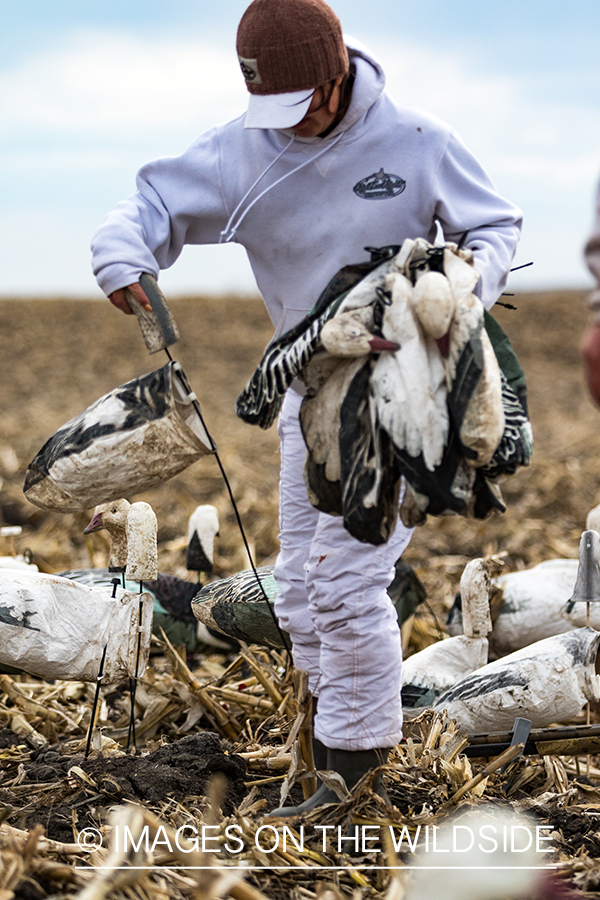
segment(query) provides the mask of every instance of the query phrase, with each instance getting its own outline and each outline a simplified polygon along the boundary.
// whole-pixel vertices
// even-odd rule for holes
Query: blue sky
[[[247,97],[235,56],[235,31],[247,0],[1,0],[0,17],[0,295],[37,294],[99,296],[89,265],[89,241],[106,213],[133,190],[136,170],[150,158],[180,153],[200,131],[243,111]],[[428,0],[339,0],[333,3],[346,32],[364,41],[385,66],[389,91],[398,99],[433,112],[453,125],[490,174],[499,191],[524,209],[525,228],[515,264],[534,261],[534,266],[512,277],[512,288],[579,287],[592,284],[580,254],[592,222],[594,193],[600,172],[600,10],[599,0]],[[254,290],[253,279],[242,248],[231,247],[186,248],[177,264],[160,278],[166,293]]]

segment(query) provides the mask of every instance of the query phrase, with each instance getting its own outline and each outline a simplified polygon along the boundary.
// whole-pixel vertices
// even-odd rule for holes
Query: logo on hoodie
[[[386,173],[382,167],[377,173],[374,173],[356,184],[353,189],[356,194],[362,199],[377,200],[392,198],[402,193],[405,189],[406,185],[406,181],[399,176]]]

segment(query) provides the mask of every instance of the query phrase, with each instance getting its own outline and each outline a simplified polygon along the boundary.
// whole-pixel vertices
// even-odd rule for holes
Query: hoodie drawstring
[[[286,152],[294,141],[296,135],[293,135],[288,143],[254,182],[240,201],[231,215],[227,224],[221,233],[219,243],[226,243],[232,240],[243,221],[254,205],[259,201],[270,191],[291,175],[296,173],[304,167],[317,159],[337,144],[344,133],[340,133],[317,154],[308,158],[298,166],[282,176],[262,191],[245,209],[234,224],[232,224],[235,217],[249,196],[262,179]]]

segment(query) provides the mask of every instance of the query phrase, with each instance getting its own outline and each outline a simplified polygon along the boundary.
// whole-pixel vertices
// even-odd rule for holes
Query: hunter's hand
[[[114,291],[109,295],[109,299],[112,304],[124,313],[128,315],[132,315],[133,311],[126,299],[125,292],[125,288]],[[127,288],[146,310],[150,312],[152,308],[149,300],[139,282],[128,285]]]

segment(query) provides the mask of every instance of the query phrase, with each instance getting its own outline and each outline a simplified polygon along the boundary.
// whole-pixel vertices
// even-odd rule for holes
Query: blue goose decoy
[[[276,626],[270,608],[281,590],[273,575],[274,565],[258,567],[257,571],[262,587],[262,591],[253,570],[248,569],[228,578],[207,583],[192,600],[192,609],[199,622],[221,634],[237,640],[279,649],[284,648],[281,635]],[[396,563],[394,579],[387,590],[396,610],[400,626],[426,598],[426,590],[412,567],[400,558]],[[289,636],[284,632],[284,636],[289,643]]]

